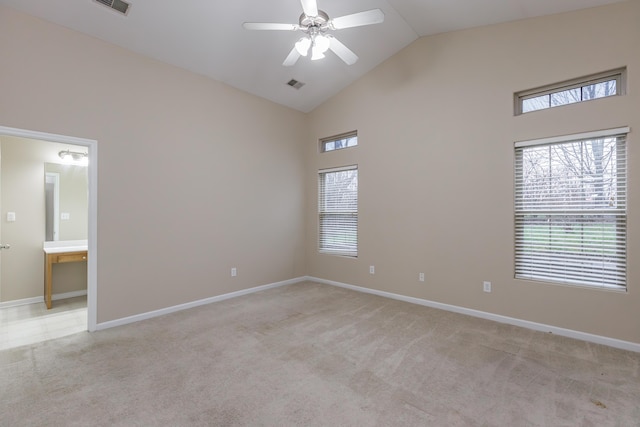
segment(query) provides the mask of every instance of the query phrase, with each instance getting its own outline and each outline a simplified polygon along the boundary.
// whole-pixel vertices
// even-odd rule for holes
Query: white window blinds
[[[357,165],[343,168],[319,171],[319,199],[318,203],[319,213],[319,252],[346,256],[357,257],[358,200],[358,174]]]
[[[625,140],[627,128],[610,131],[580,135],[574,140],[543,140],[516,144],[515,155],[515,277],[519,278],[621,289],[626,289],[626,206],[627,180]]]

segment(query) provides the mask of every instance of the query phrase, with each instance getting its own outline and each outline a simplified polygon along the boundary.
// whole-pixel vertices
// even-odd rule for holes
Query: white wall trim
[[[65,293],[53,294],[52,295],[52,300],[60,300],[77,297],[87,295],[87,290],[81,290],[77,291],[74,291]]]
[[[42,303],[44,302],[44,296],[34,297],[16,300],[12,300],[3,302],[0,302],[0,309],[25,305],[31,304]]]
[[[553,326],[529,321],[466,308],[422,299],[348,284],[314,277],[306,276],[306,280],[362,292],[415,304],[457,313],[525,328],[571,338],[635,352],[640,352],[640,343],[631,342]]]
[[[28,130],[0,126],[0,136],[10,136],[83,146],[87,147],[89,160],[88,169],[88,250],[90,255],[87,262],[87,315],[88,331],[96,331],[97,315],[97,238],[98,169],[98,142],[95,140]]]
[[[43,295],[38,297],[34,297],[16,300],[13,300],[4,302],[0,302],[0,309],[25,305],[32,304],[44,303],[44,299]],[[87,290],[81,290],[79,291],[75,291],[64,293],[52,294],[52,301],[87,295]]]
[[[135,315],[110,321],[99,323],[96,326],[96,330],[102,330],[124,325],[161,316],[172,313],[233,298],[265,290],[301,282],[306,280],[305,276],[255,287],[220,295],[195,301]]]

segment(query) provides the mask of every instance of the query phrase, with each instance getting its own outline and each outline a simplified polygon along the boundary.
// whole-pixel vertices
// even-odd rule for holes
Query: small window
[[[516,108],[515,114],[517,115],[554,107],[592,100],[601,98],[623,94],[625,73],[627,69],[620,69],[608,72],[534,89],[521,92],[515,94]]]
[[[357,146],[358,144],[357,131],[353,131],[348,133],[335,136],[334,137],[324,138],[320,140],[320,152],[326,152]]]
[[[319,217],[319,252],[328,254],[357,257],[358,204],[358,170],[356,166],[319,171],[319,199],[318,203]]]
[[[628,127],[612,130],[543,140],[520,142],[515,144],[515,278],[626,290],[626,268],[627,178],[625,141]]]

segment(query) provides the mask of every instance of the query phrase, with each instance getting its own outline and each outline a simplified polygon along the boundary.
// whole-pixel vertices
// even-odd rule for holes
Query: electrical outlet
[[[231,275],[232,277],[236,277],[237,275],[237,268],[233,267],[235,268],[231,268]]]
[[[369,273],[373,275],[374,273],[375,275],[375,266],[371,265],[369,268]]]
[[[425,277],[424,273],[420,272],[422,273],[419,273],[419,280],[420,282],[424,282],[425,281]]]
[[[492,291],[491,282],[487,281],[484,281],[483,284],[483,291],[489,293]]]

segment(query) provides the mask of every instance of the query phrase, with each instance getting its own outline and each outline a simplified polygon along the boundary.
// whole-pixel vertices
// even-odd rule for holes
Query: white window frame
[[[334,255],[357,258],[358,254],[358,168],[357,164],[343,167],[329,169],[325,169],[318,171],[318,249],[320,253]],[[346,202],[342,205],[334,200],[333,209],[328,209],[326,206],[329,197],[334,197],[338,196],[337,194],[332,196],[327,194],[325,179],[328,174],[336,174],[355,170],[356,174],[355,203],[355,210],[353,204]],[[332,226],[328,228],[326,220],[331,217],[335,218],[334,219]],[[345,243],[337,243],[341,238]]]
[[[591,75],[583,77],[519,92],[514,94],[515,111],[515,115],[521,115],[563,106],[590,101],[607,97],[623,95],[626,93],[626,68],[627,67]],[[582,99],[569,103],[557,105],[551,105],[550,101],[547,107],[525,112],[523,110],[523,103],[527,100],[544,96],[549,96],[573,89],[581,89],[588,86],[614,80],[616,81],[616,94],[588,99]]]
[[[515,142],[514,147],[514,245],[515,279],[521,279],[616,290],[626,291],[627,262],[626,258],[627,242],[626,228],[627,218],[627,206],[626,199],[628,178],[626,152],[626,140],[630,127],[612,129],[543,139]],[[605,138],[619,138],[616,142],[616,201],[609,209],[601,209],[591,206],[581,207],[582,200],[579,195],[576,202],[570,202],[560,205],[553,202],[537,203],[527,205],[524,200],[523,165],[522,155],[528,147],[559,146],[566,143],[582,143]],[[565,237],[558,238],[552,221],[554,215],[561,215],[565,218],[572,218],[575,222],[570,224],[575,227],[585,226],[589,217],[595,218],[606,216],[615,218],[615,244],[603,238],[599,242],[603,254],[599,260],[595,255],[591,245],[599,241],[592,237],[584,238],[584,232],[572,242]],[[528,237],[525,230],[526,220],[532,216],[549,217],[549,238]],[[533,249],[535,245],[547,246],[546,250]],[[577,183],[587,182],[583,176]],[[563,197],[567,198],[567,193],[559,192]],[[557,252],[551,255],[549,247]],[[605,251],[608,255],[615,252],[614,256],[604,256]]]
[[[319,141],[319,148],[321,153],[330,152],[341,150],[347,148],[352,148],[358,146],[358,139],[357,130],[321,139]],[[345,144],[345,145],[338,148],[330,148],[331,144],[342,141],[346,141],[348,140],[352,140],[347,142],[349,145]],[[355,140],[355,143],[352,142]]]

